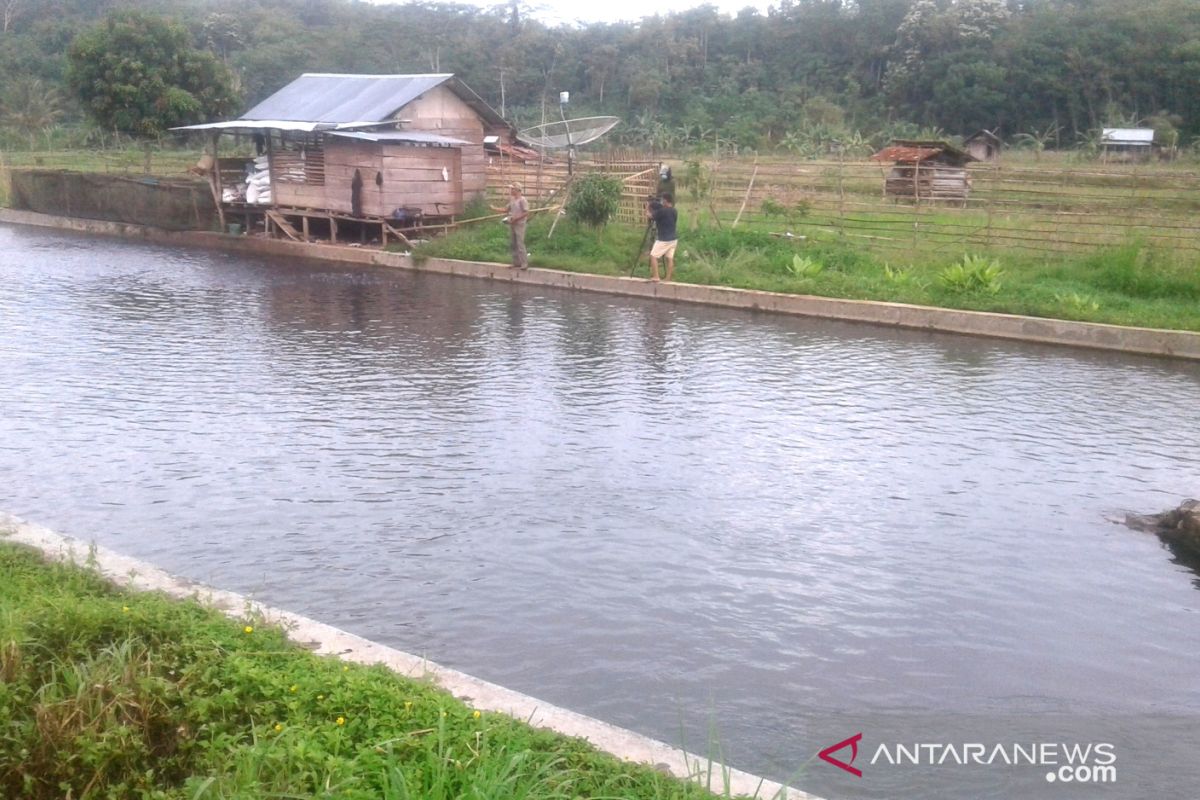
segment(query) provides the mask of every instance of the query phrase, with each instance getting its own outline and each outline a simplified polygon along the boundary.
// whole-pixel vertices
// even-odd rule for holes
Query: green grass
[[[316,798],[377,800],[461,798],[687,798],[709,796],[701,787],[601,754],[585,742],[534,729],[502,715],[478,712],[426,683],[403,678],[381,667],[363,667],[313,655],[289,643],[282,632],[252,619],[235,622],[198,604],[117,589],[87,568],[46,563],[33,551],[0,542],[0,796],[31,799],[150,798],[161,800]]]
[[[753,226],[732,230],[707,224],[691,231],[682,213],[676,279],[682,282],[844,298],[876,300],[1143,327],[1200,331],[1200,266],[1194,259],[1139,240],[1100,250],[1058,255],[1036,255],[999,248],[964,253],[964,249],[884,255],[856,242],[833,236],[805,240],[780,238]],[[611,225],[599,233],[561,220],[552,238],[547,238],[551,217],[545,216],[532,220],[526,239],[533,266],[610,275],[628,275],[643,231],[630,226]],[[502,224],[483,222],[417,248],[419,256],[507,262],[507,231]],[[987,280],[954,280],[955,265],[987,264],[992,277]],[[795,269],[797,255],[820,268]],[[648,271],[644,255],[634,274],[646,278]]]

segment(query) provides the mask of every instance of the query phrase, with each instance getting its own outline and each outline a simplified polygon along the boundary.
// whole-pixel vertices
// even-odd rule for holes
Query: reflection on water
[[[1196,573],[1156,541],[1105,521],[1115,511],[1171,508],[1200,485],[1200,372],[1196,365],[371,270],[240,258],[0,227],[0,475],[0,507],[208,582],[235,589],[651,735],[703,749],[709,715],[718,720],[722,745],[737,765],[784,779],[825,742],[804,723],[820,715],[903,709],[968,713],[1200,711]]]

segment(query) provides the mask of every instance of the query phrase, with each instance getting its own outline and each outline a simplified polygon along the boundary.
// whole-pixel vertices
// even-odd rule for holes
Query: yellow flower
[[[342,668],[343,673],[344,672],[349,670],[349,669],[348,665],[344,665]]]
[[[410,701],[405,701],[404,706],[405,710],[411,710],[413,703]]]
[[[248,625],[243,628],[245,634],[252,634],[254,630],[252,626]]]
[[[322,694],[318,694],[316,699],[319,701],[323,701],[324,699],[324,695]]]
[[[339,716],[336,720],[336,724],[339,726],[344,726],[345,722],[345,718],[341,716]]]
[[[443,710],[441,713],[441,717],[444,718],[445,718],[449,715],[448,714],[447,712]]]
[[[481,713],[479,710],[475,710],[472,715],[474,719],[478,719],[481,717]]]
[[[122,612],[125,613],[130,613],[130,609],[127,605],[122,607]]]
[[[274,730],[277,732],[282,732],[283,730],[283,725],[278,723],[274,725]]]
[[[298,685],[292,685],[288,690],[292,693],[296,693],[298,690]]]

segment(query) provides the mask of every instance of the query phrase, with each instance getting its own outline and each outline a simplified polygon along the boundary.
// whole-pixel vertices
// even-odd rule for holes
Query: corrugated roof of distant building
[[[1101,140],[1103,144],[1142,144],[1149,145],[1153,143],[1154,133],[1153,128],[1103,128]]]

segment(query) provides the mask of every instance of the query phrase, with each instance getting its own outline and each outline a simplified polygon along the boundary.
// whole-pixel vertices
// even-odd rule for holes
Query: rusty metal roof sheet
[[[938,148],[930,148],[910,146],[894,145],[885,148],[871,156],[871,160],[906,162],[920,162],[942,154],[945,150]]]

